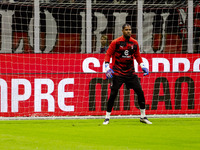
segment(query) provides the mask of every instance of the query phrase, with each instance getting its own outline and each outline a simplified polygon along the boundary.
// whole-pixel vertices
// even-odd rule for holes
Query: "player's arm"
[[[105,60],[104,58],[105,62],[105,66],[106,74],[107,79],[110,79],[114,76],[112,75],[114,72],[109,66],[110,59],[114,52],[116,47],[116,42],[114,41],[112,41],[105,55]]]
[[[149,70],[148,69],[143,62],[142,59],[139,49],[139,46],[137,42],[137,49],[135,53],[134,52],[134,56],[136,60],[141,67],[143,72],[144,72],[144,76],[148,75],[149,74]]]

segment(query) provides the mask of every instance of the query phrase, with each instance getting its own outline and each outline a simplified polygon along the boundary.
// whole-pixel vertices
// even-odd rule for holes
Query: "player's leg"
[[[108,124],[110,119],[110,115],[113,107],[115,98],[116,98],[118,93],[118,89],[111,89],[111,91],[109,99],[107,105],[107,110],[105,119],[103,123],[104,124]]]
[[[114,76],[111,82],[111,87],[110,85],[111,91],[110,95],[107,105],[107,110],[105,119],[103,123],[105,125],[109,123],[110,117],[111,112],[114,104],[114,100],[116,99],[118,92],[119,88],[120,88],[124,81],[123,78],[116,76]]]
[[[138,102],[140,109],[141,117],[140,118],[140,122],[148,124],[152,124],[153,123],[149,121],[146,116],[145,109],[145,100],[144,93],[142,89],[143,88],[135,88],[134,90],[138,96]]]
[[[145,111],[145,100],[144,93],[141,86],[139,79],[137,75],[135,75],[132,79],[128,79],[128,82],[126,83],[127,87],[132,88],[138,96],[138,102],[140,109],[141,116],[140,121],[140,122],[148,124],[153,124],[147,119]]]

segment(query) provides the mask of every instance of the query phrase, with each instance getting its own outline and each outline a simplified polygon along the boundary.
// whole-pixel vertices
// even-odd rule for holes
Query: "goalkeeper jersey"
[[[142,63],[142,59],[139,50],[139,46],[137,41],[131,37],[129,38],[131,39],[127,40],[122,36],[112,41],[106,53],[105,58],[105,62],[110,62],[110,58],[112,57],[112,63],[111,68],[113,69],[114,73],[114,75],[123,76],[131,76],[135,74],[134,63],[134,57],[138,63],[138,64]]]

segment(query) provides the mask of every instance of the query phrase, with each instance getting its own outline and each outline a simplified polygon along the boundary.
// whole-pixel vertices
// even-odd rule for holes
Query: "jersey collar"
[[[123,41],[127,41],[127,42],[130,41],[131,36],[128,41],[125,37],[124,39],[124,36],[122,34],[122,37]]]

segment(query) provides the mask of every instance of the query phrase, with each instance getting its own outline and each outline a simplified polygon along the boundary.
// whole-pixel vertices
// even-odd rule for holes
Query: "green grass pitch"
[[[149,120],[153,122],[152,126],[140,123],[138,119],[111,119],[109,125],[102,125],[103,119],[59,120],[12,120],[8,121],[0,120],[0,150],[180,150],[200,150],[200,118],[150,118]]]

